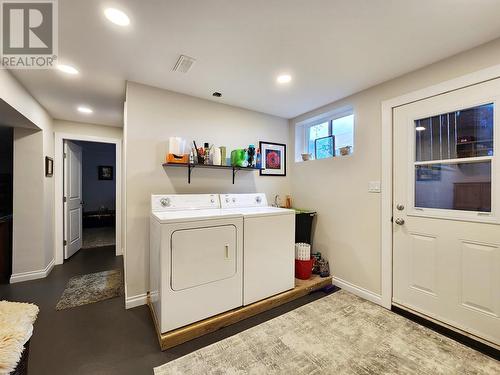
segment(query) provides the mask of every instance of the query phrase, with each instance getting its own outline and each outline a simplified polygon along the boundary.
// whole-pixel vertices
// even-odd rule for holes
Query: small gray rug
[[[111,227],[98,227],[96,228],[83,228],[83,241],[82,248],[85,249],[102,247],[107,246],[115,246],[115,228]]]
[[[344,291],[340,291],[304,306],[154,369],[155,375],[179,374],[291,374],[295,375],[310,374],[420,374],[424,375],[449,374],[500,374],[500,363],[493,359],[391,312],[377,305]]]
[[[111,270],[101,272],[82,275],[73,277],[69,280],[63,293],[59,301],[56,306],[56,310],[61,310],[97,302],[123,295],[124,288],[122,274],[120,270]]]

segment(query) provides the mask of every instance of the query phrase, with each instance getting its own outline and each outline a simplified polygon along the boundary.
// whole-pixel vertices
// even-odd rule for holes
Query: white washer
[[[150,298],[162,333],[178,328],[237,307],[242,306],[243,216],[235,212],[220,209],[219,195],[203,195],[152,195],[152,210],[150,224]]]
[[[243,214],[244,219],[243,304],[246,305],[294,288],[295,284],[294,272],[295,262],[295,212],[292,210],[268,206],[265,194],[258,193],[254,194],[224,194],[220,195],[221,207],[230,212]]]

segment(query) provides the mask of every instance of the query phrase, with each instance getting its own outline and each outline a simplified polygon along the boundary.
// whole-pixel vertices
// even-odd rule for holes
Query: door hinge
[[[66,158],[67,157],[67,153],[63,153],[63,157]]]
[[[66,246],[67,244],[67,240],[63,240],[63,246]]]
[[[63,197],[63,201],[64,203],[67,202],[67,198],[65,197]]]

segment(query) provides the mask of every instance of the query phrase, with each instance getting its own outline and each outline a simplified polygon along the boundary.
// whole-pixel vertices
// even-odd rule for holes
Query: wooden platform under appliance
[[[327,286],[332,284],[332,277],[328,277],[322,278],[315,274],[311,279],[305,280],[295,279],[295,288],[293,289],[246,306],[240,307],[194,323],[165,333],[161,333],[156,315],[148,297],[148,303],[155,326],[159,341],[161,350],[165,350],[230,325],[304,296],[314,291],[319,290]]]

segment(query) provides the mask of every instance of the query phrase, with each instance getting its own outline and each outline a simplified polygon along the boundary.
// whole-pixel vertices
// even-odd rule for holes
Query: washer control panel
[[[264,193],[253,193],[249,194],[220,194],[221,207],[224,208],[253,207],[264,207],[268,206],[266,197]]]
[[[220,208],[220,204],[219,195],[215,194],[181,194],[177,195],[151,195],[151,208],[153,212],[198,209]]]

